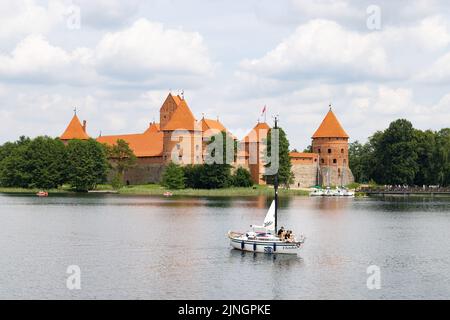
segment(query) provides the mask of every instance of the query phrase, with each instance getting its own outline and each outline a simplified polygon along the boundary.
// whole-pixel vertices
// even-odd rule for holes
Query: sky
[[[384,130],[394,119],[407,118],[416,128],[437,130],[450,126],[450,5],[447,1],[373,0],[257,0],[226,1],[222,0],[130,0],[126,1],[112,0],[0,0],[0,143],[16,139],[22,135],[34,137],[40,135],[59,136],[68,124],[75,108],[80,119],[86,119],[90,136],[143,132],[151,121],[159,120],[159,109],[169,92],[177,94],[182,92],[196,117],[218,118],[232,133],[241,139],[260,120],[262,107],[267,106],[267,122],[277,115],[290,140],[291,148],[304,149],[328,110],[330,105],[352,140],[364,141],[377,130]]]

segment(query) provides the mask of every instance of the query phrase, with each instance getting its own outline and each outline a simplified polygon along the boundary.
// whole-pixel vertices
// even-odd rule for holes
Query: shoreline
[[[248,196],[272,196],[274,191],[272,187],[261,186],[246,188],[240,188],[236,187],[220,189],[190,189],[170,190],[158,185],[143,185],[125,186],[115,191],[110,185],[99,185],[97,189],[86,192],[77,192],[67,187],[63,187],[56,189],[45,190],[52,194],[77,194],[81,195],[86,194],[104,194],[127,195],[140,195],[163,196],[165,192],[171,192],[173,196],[200,196],[223,197],[228,197],[237,196],[241,197]],[[0,194],[34,194],[41,190],[38,189],[0,187]],[[302,189],[279,189],[279,196],[309,196],[309,191]]]

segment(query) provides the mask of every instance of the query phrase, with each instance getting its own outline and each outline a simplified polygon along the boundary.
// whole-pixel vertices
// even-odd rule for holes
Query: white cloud
[[[208,54],[207,48],[200,34],[193,32],[188,32],[181,29],[166,29],[162,24],[151,22],[145,19],[140,19],[130,27],[122,31],[106,34],[101,40],[95,50],[96,63],[100,73],[113,77],[148,79],[154,78],[156,74],[171,74],[175,76],[184,75],[197,75],[206,76],[212,74],[213,66]]]
[[[447,49],[450,42],[450,25],[443,16],[432,16],[419,21],[417,25],[397,27],[389,26],[378,32],[360,32],[346,28],[333,21],[327,20],[313,20],[300,26],[288,37],[260,58],[241,61],[241,69],[256,76],[289,81],[324,79],[339,82],[352,82],[386,80],[396,80],[412,78],[416,73],[429,67],[429,61],[423,57],[429,56],[431,61],[435,55]]]
[[[14,50],[8,55],[0,55],[0,78],[28,83],[36,83],[40,84],[48,82],[82,83],[88,80],[88,73],[92,76],[93,72],[89,70],[89,64],[91,53],[90,49],[82,48],[78,48],[70,53],[59,47],[50,45],[46,39],[42,36],[36,35],[30,35],[20,42]]]
[[[206,77],[211,75],[213,71],[213,65],[208,55],[208,51],[201,37],[198,33],[187,32],[180,29],[165,29],[162,24],[154,23],[141,19],[128,28],[121,31],[105,34],[94,48],[77,48],[71,51],[52,45],[43,35],[31,35],[22,40],[10,54],[0,55],[0,78],[30,83],[58,82],[64,84],[92,84],[103,85],[118,82],[141,86],[156,84],[165,82],[169,86],[174,83],[176,78],[188,78],[193,82],[196,77]]]
[[[97,28],[108,28],[121,26],[130,20],[137,12],[141,0],[129,0],[125,1],[121,0],[98,0],[94,1],[90,0],[74,0],[73,3],[79,7],[81,11],[82,26],[87,25]]]
[[[0,40],[8,40],[17,39],[30,34],[46,34],[57,24],[63,22],[64,6],[60,1],[50,1],[47,6],[43,6],[32,0],[19,0],[15,1],[0,1],[0,19],[1,23],[0,34]]]
[[[388,69],[385,50],[374,38],[373,34],[364,35],[356,32],[346,30],[341,26],[334,22],[326,20],[314,20],[306,24],[299,26],[293,34],[283,41],[275,48],[259,59],[242,61],[241,67],[248,72],[255,72],[264,76],[286,78],[303,76],[308,77],[321,77],[336,76],[353,79],[360,76],[384,77],[392,71]]]
[[[414,79],[422,83],[433,83],[437,84],[448,83],[450,80],[450,52],[448,52],[432,63],[430,67],[426,69],[421,71]]]

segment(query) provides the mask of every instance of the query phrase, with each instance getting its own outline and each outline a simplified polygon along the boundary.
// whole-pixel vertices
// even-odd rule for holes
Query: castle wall
[[[135,166],[126,170],[124,174],[124,183],[132,185],[138,184],[159,183],[161,180],[163,171],[165,166],[162,161],[162,157],[148,157],[144,158],[138,158]],[[109,172],[107,180],[110,184],[117,172],[113,169]]]
[[[320,171],[320,175],[321,181],[323,186],[337,186],[346,185],[354,182],[354,178],[352,173],[349,168],[342,168],[335,166],[321,166]]]
[[[292,163],[292,171],[294,175],[294,182],[289,186],[292,188],[306,188],[314,186],[317,184],[318,174],[318,167],[317,163],[304,163],[298,162],[296,163]]]

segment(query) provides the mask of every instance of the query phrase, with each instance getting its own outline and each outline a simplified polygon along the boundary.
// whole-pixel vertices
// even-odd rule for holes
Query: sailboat
[[[277,235],[277,223],[278,201],[278,173],[276,173],[274,181],[274,186],[275,198],[272,202],[264,220],[263,225],[251,225],[249,231],[245,232],[239,232],[229,231],[227,235],[230,240],[231,246],[235,249],[243,251],[256,252],[272,254],[296,254],[303,244],[305,240],[304,236],[296,238],[294,234],[287,238],[286,237],[282,238]],[[275,118],[275,125],[274,129],[277,129],[277,118]]]

